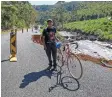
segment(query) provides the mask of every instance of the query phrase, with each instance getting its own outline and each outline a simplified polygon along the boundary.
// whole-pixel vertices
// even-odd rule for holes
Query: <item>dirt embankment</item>
[[[75,30],[63,28],[62,30],[67,32],[71,32],[71,34],[75,35],[73,34],[77,35],[76,40],[83,40],[87,39],[92,41],[96,40],[104,42],[111,42],[112,44],[112,40],[103,38],[102,37],[98,37],[100,36],[93,33],[89,33],[85,32],[80,29],[73,29]]]
[[[79,54],[77,54],[78,57],[83,60],[87,61],[91,61],[98,64],[102,64],[101,61],[101,60],[105,60],[104,59],[98,58],[93,57],[89,55]],[[112,66],[112,60],[108,60],[110,61],[107,61],[107,64]]]

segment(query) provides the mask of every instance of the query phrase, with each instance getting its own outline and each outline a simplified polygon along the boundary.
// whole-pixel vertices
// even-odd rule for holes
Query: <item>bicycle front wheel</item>
[[[83,71],[82,65],[79,58],[78,59],[77,55],[73,54],[71,54],[67,61],[67,64],[68,70],[70,74],[73,78],[80,79],[82,77]]]
[[[64,89],[66,89],[70,91],[75,91],[79,89],[80,85],[78,80],[70,76],[64,76],[61,80],[62,85]]]

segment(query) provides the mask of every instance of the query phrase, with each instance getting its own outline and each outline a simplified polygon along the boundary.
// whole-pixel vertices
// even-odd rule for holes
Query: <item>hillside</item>
[[[85,1],[80,1],[64,2],[58,1],[56,4],[52,5],[39,5],[41,6],[33,5],[33,6],[38,12],[38,22],[42,23],[41,24],[45,23],[43,22],[49,18],[54,18],[55,15],[55,19],[57,20],[58,23],[56,24],[59,25],[61,21],[66,22],[81,21],[85,20],[94,19],[100,18],[108,16],[112,16],[112,2],[110,1],[92,1],[94,2],[87,1],[83,2]],[[58,17],[57,15],[58,13]],[[63,17],[63,21],[62,19]]]
[[[34,24],[37,16],[37,11],[35,11],[35,10],[32,6],[28,1],[2,1],[1,4],[1,26],[2,30],[8,30],[14,27],[15,26],[18,28],[22,28],[29,27],[30,25]]]
[[[67,30],[75,32],[79,30],[81,30],[80,33],[85,33],[87,35],[88,34],[97,35],[100,39],[105,40],[112,40],[112,22],[111,18],[110,20],[107,18],[102,18],[98,19],[92,20],[81,21],[68,23],[64,24],[64,29]]]
[[[112,18],[112,2],[110,1],[77,1],[66,2],[58,1],[56,4],[52,5],[32,6],[38,11],[38,15],[37,22],[41,24],[45,24],[45,22],[48,18],[52,18],[54,22],[54,26],[56,26],[58,30],[63,30],[65,29],[71,31],[75,31],[80,30],[80,31],[85,33],[86,34],[91,34],[95,35],[101,40],[112,40],[112,21],[107,19],[108,17]]]

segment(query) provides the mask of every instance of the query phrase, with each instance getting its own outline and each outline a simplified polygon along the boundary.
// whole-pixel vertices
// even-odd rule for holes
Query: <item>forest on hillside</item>
[[[86,34],[86,35],[89,34],[95,35],[101,40],[112,40],[112,2],[110,1],[76,1],[68,2],[62,1],[58,1],[56,4],[52,5],[43,5],[37,6],[33,5],[33,7],[37,10],[38,14],[38,18],[37,19],[38,23],[42,24],[44,25],[46,20],[49,18],[52,18],[54,22],[54,24],[57,28],[59,30],[66,30],[72,32],[79,31]]]
[[[112,40],[112,20],[110,20],[107,18],[101,18],[97,19],[91,20],[80,21],[68,23],[64,24],[64,25],[63,29],[67,31],[75,32],[79,32],[83,34],[84,35],[85,33],[86,37],[88,35],[93,35],[97,36],[99,40]]]
[[[42,5],[36,6],[38,5],[33,5],[33,6],[38,12],[38,22],[42,24],[44,24],[44,21],[48,19],[49,18],[55,19],[53,20],[55,21],[57,25],[70,22],[76,21],[80,21],[92,19],[96,19],[105,17],[110,16],[112,16],[112,2],[110,1],[95,1],[93,2],[89,1],[83,2],[85,1],[75,1],[69,2],[59,1],[54,5]]]
[[[21,28],[29,27],[33,24],[34,24],[37,19],[37,12],[28,1],[2,1],[1,4],[1,26],[2,30],[8,30],[14,28],[12,27]]]
[[[80,30],[85,33],[97,35],[100,39],[112,40],[112,1],[70,1],[72,2],[58,1],[56,4],[52,5],[32,5],[27,1],[2,1],[1,4],[1,26],[2,30],[8,30],[14,28],[12,27],[23,28],[27,28],[35,24],[41,24],[45,26],[46,24],[46,20],[50,18],[53,19],[54,23],[54,27],[55,25],[58,30],[65,30],[73,31]]]

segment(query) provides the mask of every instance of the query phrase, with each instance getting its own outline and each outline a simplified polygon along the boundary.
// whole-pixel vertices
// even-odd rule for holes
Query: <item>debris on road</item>
[[[31,40],[35,43],[42,45],[42,36],[41,38],[42,34],[41,36],[42,32],[41,34],[39,30],[36,30],[37,33],[32,33],[32,37]]]
[[[74,41],[78,43],[78,49],[75,49],[76,45],[74,44],[70,45],[70,47],[73,53],[78,54],[78,56],[79,56],[83,59],[91,61],[98,63],[102,61],[99,59],[104,59],[108,61],[110,65],[111,64],[112,66],[112,43],[103,42],[97,41],[84,40],[80,40],[78,41]],[[65,31],[61,31],[59,32],[61,36],[63,36],[66,40],[67,35],[69,37],[73,36],[71,33]],[[74,35],[75,38],[77,36],[75,35]]]
[[[79,50],[75,50],[74,49],[72,45],[72,48],[71,48],[73,52],[75,51],[77,54],[77,51],[79,52],[78,53],[86,54],[91,56],[94,57],[101,58],[105,58],[107,60],[112,60],[112,49],[107,48],[107,47],[102,45],[103,43],[98,44],[95,42],[94,42],[87,40],[79,40],[81,41],[76,41],[78,44],[78,49]]]
[[[78,57],[79,55],[81,59],[89,60],[94,62],[98,63],[102,60],[100,59],[104,59],[110,62],[109,63],[111,66],[112,64],[112,49],[111,49],[106,46],[111,44],[96,41],[94,42],[87,40],[79,40],[81,41],[76,41],[78,44],[78,48],[79,49],[75,50],[74,46],[71,46],[72,52],[78,54]]]

